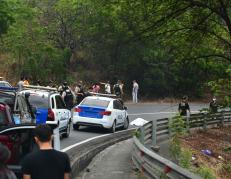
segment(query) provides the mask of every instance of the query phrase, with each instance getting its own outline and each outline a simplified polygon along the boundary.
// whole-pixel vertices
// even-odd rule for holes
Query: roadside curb
[[[133,128],[131,129],[117,132],[112,134],[100,136],[91,140],[86,140],[86,142],[80,142],[79,146],[78,143],[71,148],[65,151],[69,156],[70,158],[72,170],[71,178],[76,178],[80,173],[80,172],[84,170],[95,156],[106,148],[114,144],[127,139],[131,138],[133,136],[133,132],[137,129]]]

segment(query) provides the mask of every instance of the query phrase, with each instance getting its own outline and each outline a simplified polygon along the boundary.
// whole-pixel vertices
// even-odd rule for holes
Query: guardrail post
[[[152,145],[155,146],[156,144],[156,136],[157,124],[157,120],[153,120],[152,123]]]
[[[144,126],[141,126],[140,129],[141,134],[140,135],[140,141],[143,145],[144,143]]]
[[[221,115],[222,113],[221,120],[221,126],[224,126],[224,119],[225,121],[224,111],[222,111]]]
[[[190,125],[189,121],[190,119],[190,115],[187,115],[186,118],[186,129],[189,134],[190,132]]]
[[[208,118],[207,114],[204,114],[203,125],[203,129],[206,130],[207,128],[207,116]]]

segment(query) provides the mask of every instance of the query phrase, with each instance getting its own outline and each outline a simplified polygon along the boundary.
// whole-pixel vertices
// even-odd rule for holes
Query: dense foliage
[[[202,96],[208,82],[214,80],[213,87],[221,79],[226,79],[230,82],[226,72],[231,61],[230,51],[231,43],[231,0],[115,0],[7,0],[3,0],[0,4],[0,38],[1,53],[6,61],[4,71],[9,75],[9,70],[13,70],[15,76],[28,75],[32,80],[41,79],[60,81],[64,79],[71,81],[82,80],[92,82],[109,80],[113,82],[118,78],[125,82],[125,90],[130,90],[132,80],[137,79],[140,86],[140,92],[144,95],[156,97],[173,96],[185,94],[193,96]]]

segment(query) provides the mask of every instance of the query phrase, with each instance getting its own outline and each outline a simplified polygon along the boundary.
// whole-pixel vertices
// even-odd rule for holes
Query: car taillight
[[[82,112],[82,109],[77,107],[77,108],[74,109],[74,112],[78,112],[78,113]]]
[[[48,120],[53,121],[55,120],[55,115],[53,111],[51,110],[53,109],[48,109]]]
[[[102,115],[110,116],[111,115],[111,111],[103,111],[99,113]]]

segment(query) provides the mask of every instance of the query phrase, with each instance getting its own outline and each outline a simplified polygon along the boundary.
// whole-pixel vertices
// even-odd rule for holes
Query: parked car
[[[12,87],[12,86],[9,82],[0,80],[0,87]]]
[[[122,101],[121,100],[108,97],[95,96],[91,96],[84,98],[84,100],[78,105],[74,108],[72,123],[73,121],[73,129],[78,130],[80,126],[97,126],[105,128],[110,130],[111,132],[115,132],[116,128],[123,127],[121,128],[127,129],[129,125],[129,120],[127,112],[127,108],[124,106]]]
[[[22,94],[26,96],[30,96],[28,98],[29,103],[35,108],[36,108],[36,114],[35,112],[36,118],[36,124],[42,124],[47,122],[45,121],[57,121],[59,124],[59,133],[65,137],[69,137],[71,124],[71,114],[70,110],[67,109],[65,104],[61,96],[57,91],[55,88],[51,88],[38,86],[28,86],[25,88],[31,88],[29,89],[25,89],[19,92]]]
[[[13,121],[15,124],[28,123],[35,123],[35,118],[33,109],[30,105],[27,98],[26,98],[21,94],[18,91],[17,93],[17,88],[9,87],[0,87],[0,103],[7,104],[10,108],[13,117]]]

